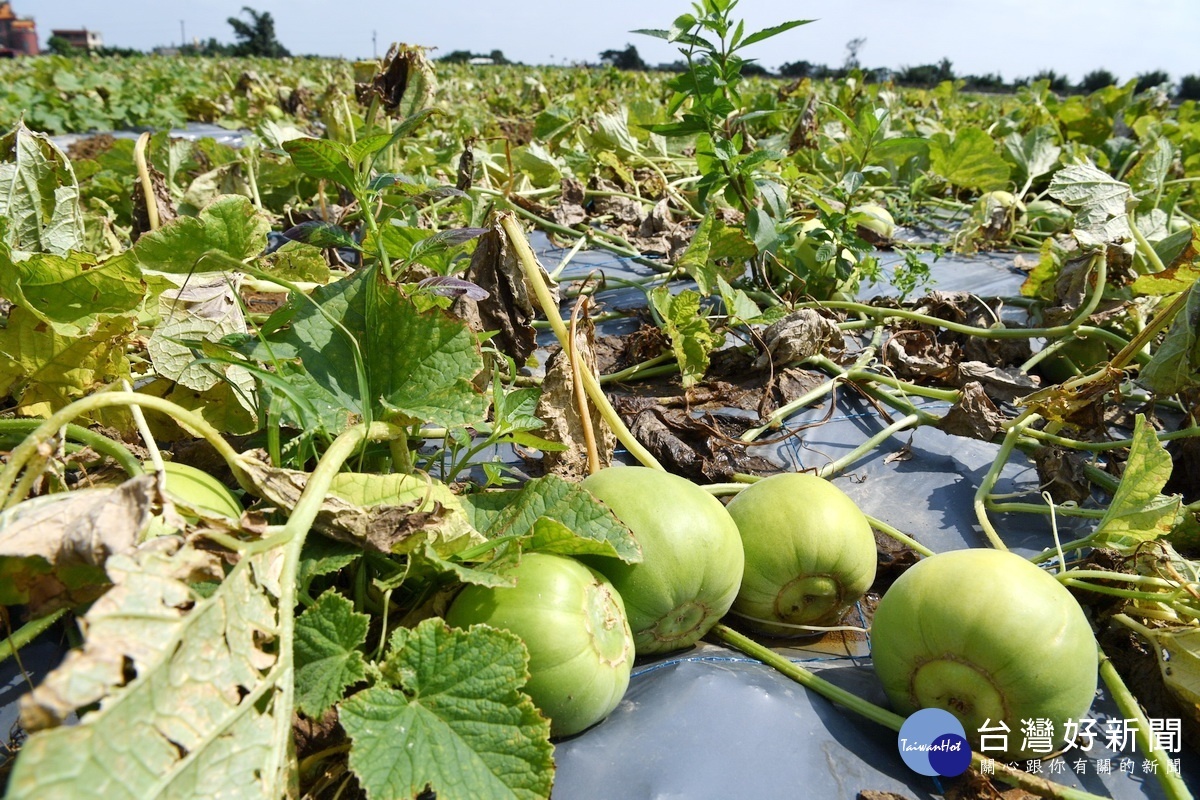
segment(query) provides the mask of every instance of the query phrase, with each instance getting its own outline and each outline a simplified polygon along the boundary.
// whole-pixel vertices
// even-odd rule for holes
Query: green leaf
[[[1045,125],[1035,128],[1024,136],[1017,132],[1010,133],[1004,140],[1005,149],[1013,161],[1019,167],[1023,178],[1030,182],[1054,169],[1063,150],[1056,142],[1057,136],[1053,127]]]
[[[484,366],[478,344],[465,323],[438,310],[419,312],[409,300],[390,287],[386,286],[369,298],[366,316],[369,322],[367,368],[373,397],[380,399],[386,411],[439,426],[466,426],[481,420],[485,412],[485,399],[471,382]]]
[[[954,186],[983,191],[1005,187],[1008,183],[1010,167],[996,151],[995,143],[986,132],[978,128],[969,126],[957,129],[953,141],[947,133],[937,133],[929,139],[931,169]]]
[[[760,30],[747,36],[743,39],[739,48],[740,49],[772,37],[802,25],[809,24],[815,20],[794,20],[783,23]]]
[[[14,264],[6,252],[0,248],[0,295],[34,314],[58,333],[73,336],[85,335],[105,316],[135,314],[147,295],[147,283],[133,259],[125,257],[112,258],[102,263],[94,256],[74,251],[65,256],[40,252]]]
[[[594,149],[613,151],[624,158],[635,156],[639,153],[640,148],[630,131],[628,125],[628,110],[622,106],[620,114],[597,113],[594,119],[595,127],[589,138],[589,142]]]
[[[730,321],[730,325],[757,321],[762,315],[762,311],[758,306],[743,290],[734,288],[722,277],[718,277],[718,290],[725,307],[725,312]]]
[[[511,559],[507,557],[488,562],[485,566],[478,568],[441,556],[428,544],[423,551],[415,551],[408,556],[412,561],[412,575],[419,575],[421,570],[429,570],[436,574],[443,574],[451,576],[460,583],[495,587],[515,585],[515,579],[508,575],[498,571],[505,565],[511,563]]]
[[[1200,301],[1200,282],[1192,282],[1184,307],[1175,316],[1162,343],[1155,352],[1150,362],[1140,370],[1138,381],[1160,396],[1167,396],[1200,385]]]
[[[365,642],[370,621],[369,615],[354,612],[354,603],[330,589],[296,619],[294,647],[296,670],[296,706],[312,719],[318,719],[330,708],[340,700],[348,687],[365,678],[366,670],[361,648]]]
[[[8,222],[3,228],[3,241],[14,251],[67,255],[68,251],[84,249],[85,231],[77,181],[69,160],[47,135],[33,132],[19,121],[14,130],[0,139],[0,217]]]
[[[770,251],[779,241],[780,237],[774,221],[768,213],[761,208],[756,207],[750,209],[746,217],[747,231],[759,252],[764,253]]]
[[[362,557],[364,551],[361,547],[338,541],[322,536],[310,536],[305,540],[298,568],[298,581],[300,586],[307,586],[314,578],[337,572]]]
[[[285,231],[283,235],[293,241],[288,244],[303,243],[319,249],[334,248],[345,248],[353,250],[361,250],[360,246],[351,234],[344,228],[336,224],[319,220],[312,220],[299,223]]]
[[[241,560],[207,598],[193,587],[224,574],[220,557],[185,545],[174,553],[167,547],[150,545],[130,555],[113,555],[105,566],[114,586],[94,603],[81,622],[85,643],[23,700],[22,721],[33,732],[21,749],[8,783],[9,800],[40,800],[51,797],[102,797],[118,800],[188,797],[280,797],[287,792],[289,762],[285,737],[290,731],[293,709],[285,700],[284,683],[293,680],[289,662],[284,668],[278,649],[291,650],[292,641],[282,639],[277,595],[271,591],[275,551]],[[78,724],[62,724],[72,712],[81,715]]]
[[[372,135],[357,140],[346,149],[347,160],[352,164],[360,164],[367,158],[385,149],[393,141],[391,132]]]
[[[342,143],[330,140],[302,137],[283,142],[283,147],[289,154],[297,169],[312,177],[331,181],[354,192],[360,188],[348,148]]]
[[[898,167],[902,166],[912,159],[922,162],[929,160],[930,148],[929,142],[925,139],[916,137],[897,137],[883,140],[874,146],[869,152],[869,163],[873,165],[884,165],[890,162]]]
[[[408,256],[411,262],[426,263],[427,259],[443,255],[448,251],[467,243],[488,232],[488,228],[467,227],[469,228],[456,228],[440,231],[415,242]],[[448,259],[441,259],[442,264],[448,263]]]
[[[179,217],[167,223],[158,230],[140,237],[131,252],[145,268],[170,273],[189,273],[195,270],[202,257],[210,251],[215,251],[239,262],[258,255],[265,249],[271,225],[270,218],[254,206],[248,198],[238,195],[226,195],[218,198],[200,212],[197,217]],[[208,269],[222,269],[224,265],[214,264]]]
[[[1142,542],[1160,538],[1171,532],[1181,511],[1181,497],[1160,495],[1172,472],[1172,459],[1143,415],[1139,414],[1136,419],[1133,441],[1122,479],[1114,494],[1112,502],[1091,538],[1097,545],[1132,549]]]
[[[706,296],[713,294],[718,273],[710,260],[711,248],[710,236],[714,223],[714,217],[711,212],[704,215],[684,253],[679,259],[678,266],[696,280],[700,293]]]
[[[1126,206],[1132,195],[1130,187],[1089,163],[1070,165],[1056,172],[1050,182],[1049,195],[1075,210],[1075,235],[1081,244],[1095,246],[1131,238]]]
[[[519,491],[484,492],[463,496],[462,501],[474,527],[490,539],[513,536],[525,539],[524,549],[570,554],[590,553],[617,557],[629,563],[641,562],[641,549],[631,533],[607,508],[581,487],[553,475],[531,480]]]
[[[1165,181],[1168,177],[1177,153],[1170,141],[1164,137],[1160,137],[1151,144],[1129,170],[1125,176],[1131,189],[1141,196],[1148,196],[1152,198],[1163,190]]]
[[[709,365],[711,351],[720,346],[724,337],[712,330],[705,311],[701,306],[701,296],[695,291],[685,290],[674,296],[667,287],[658,287],[651,292],[650,297],[652,304],[664,320],[664,331],[670,339],[672,348],[678,362],[685,389],[696,384],[704,375]]]
[[[134,319],[124,316],[110,317],[92,327],[87,336],[64,335],[47,326],[34,314],[22,307],[14,307],[10,312],[6,327],[0,329],[0,396],[10,395],[17,400],[19,413],[32,416],[46,416],[94,390],[131,377],[126,345],[134,328]]]
[[[552,746],[549,742],[549,723],[519,689],[527,679],[528,656],[518,636],[479,625],[467,631],[451,630],[439,619],[427,619],[414,629],[398,628],[392,640],[393,651],[383,669],[392,686],[376,686],[358,693],[341,704],[338,716],[352,742],[348,764],[370,798],[410,798],[429,788],[444,800],[471,800],[475,798],[548,798],[553,780]]]
[[[493,382],[493,404],[495,421],[494,426],[498,432],[508,432],[526,430],[537,430],[545,427],[545,422],[535,414],[542,390],[532,387],[521,388],[505,391],[497,373]]]
[[[1160,272],[1141,275],[1130,285],[1130,289],[1137,295],[1169,295],[1189,290],[1200,277],[1200,260],[1180,264]]]
[[[327,262],[322,254],[320,247],[293,241],[285,244],[277,250],[259,259],[258,266],[264,272],[291,282],[303,282],[328,283],[330,276],[330,270]]]
[[[708,132],[708,126],[702,117],[688,114],[683,117],[682,121],[678,122],[647,125],[643,126],[647,131],[669,137],[681,137]]]
[[[563,175],[564,163],[560,158],[554,155],[538,142],[532,142],[527,145],[515,148],[512,154],[514,166],[524,174],[532,183],[535,187],[542,188],[550,187],[560,181]]]
[[[246,354],[270,364],[272,352],[276,358],[298,361],[335,406],[361,412],[364,408],[382,411],[445,427],[463,426],[479,421],[484,415],[484,398],[471,382],[483,365],[478,345],[466,324],[437,310],[418,311],[413,302],[382,281],[376,269],[365,269],[327,286],[316,288],[309,298],[295,297],[267,323],[268,330],[287,324],[267,337],[269,347],[258,343],[247,343]],[[360,353],[365,367],[368,397],[362,397],[356,363]],[[379,281],[379,286],[368,292],[370,281]]]
[[[673,22],[667,38],[669,42],[678,39],[679,35],[690,31],[696,24],[696,19],[693,15],[685,13],[676,18]]]

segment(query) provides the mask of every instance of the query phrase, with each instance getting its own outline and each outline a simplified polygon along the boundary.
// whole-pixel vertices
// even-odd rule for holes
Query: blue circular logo
[[[970,765],[971,749],[965,737],[965,731],[960,721],[946,710],[935,708],[926,708],[918,711],[908,717],[903,724],[898,735],[898,749],[907,767],[920,774],[930,776],[955,777],[965,772]]]

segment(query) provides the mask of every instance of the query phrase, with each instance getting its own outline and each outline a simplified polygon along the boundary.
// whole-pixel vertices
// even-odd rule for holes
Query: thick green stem
[[[1040,418],[1037,414],[1027,412],[1011,422],[994,461],[976,491],[974,498],[974,509],[982,530],[992,546],[1000,550],[1008,549],[992,525],[987,515],[986,502],[1012,452],[1024,430]]]
[[[356,195],[363,217],[372,236],[377,246],[377,254],[385,277],[389,284],[393,283],[395,279],[387,250],[374,213],[370,206],[368,199],[364,196]]]
[[[34,619],[26,623],[0,642],[0,663],[13,656],[37,637],[47,630],[63,616],[69,609],[63,608],[44,616]]]
[[[990,499],[985,499],[986,508],[991,511],[1006,513],[1031,513],[1045,515],[1055,514],[1059,516],[1092,519],[1102,519],[1107,512],[1103,509],[1088,509],[1075,506],[1065,506],[1057,505],[1052,508],[1048,505],[1033,503],[1003,503],[995,502]]]
[[[1135,737],[1139,750],[1156,765],[1155,775],[1162,790],[1169,800],[1191,800],[1192,794],[1180,776],[1173,772],[1171,761],[1153,739],[1149,723],[1136,698],[1127,687],[1109,658],[1100,647],[1100,675],[1111,696],[1126,719],[1137,719]]]
[[[208,441],[227,463],[239,484],[248,491],[253,491],[253,484],[241,465],[239,455],[216,428],[199,415],[165,399],[135,392],[111,391],[91,395],[74,402],[56,412],[42,423],[19,445],[12,451],[8,462],[0,473],[0,497],[7,497],[4,508],[24,499],[11,491],[21,471],[37,454],[39,447],[50,440],[74,418],[106,407],[135,405],[158,411],[173,417],[179,424]]]
[[[569,352],[569,333],[555,302],[541,274],[541,269],[524,233],[512,215],[500,215],[500,223],[514,249],[523,271],[564,352]],[[580,373],[587,394],[617,438],[638,461],[645,466],[657,469],[663,468],[651,453],[634,437],[605,396],[599,383],[591,370],[581,369]]]
[[[784,419],[829,394],[833,391],[837,383],[837,379],[827,381],[777,409],[770,416],[765,424],[746,430],[739,438],[744,442],[750,443],[754,441],[766,431],[778,429]]]
[[[1129,227],[1136,244],[1138,250],[1143,254],[1151,268],[1152,272],[1163,272],[1166,268],[1158,254],[1139,229],[1134,218],[1131,213],[1129,220]]]
[[[940,389],[902,381],[888,375],[881,374],[868,369],[855,368],[846,372],[844,378],[849,381],[870,381],[897,389],[904,393],[955,404],[959,401],[961,394],[958,390],[948,389]]]
[[[101,455],[110,457],[131,476],[141,475],[144,471],[140,462],[122,443],[76,424],[67,424],[64,429],[66,438],[83,444]],[[12,433],[24,438],[42,426],[42,420],[4,419],[0,421],[0,441]]]
[[[829,359],[819,355],[806,362],[823,369],[828,373],[834,374],[835,379],[819,386],[774,411],[763,425],[746,430],[740,438],[746,442],[752,442],[768,430],[775,430],[789,416],[833,391],[839,377],[845,375],[846,371]],[[860,353],[851,369],[860,369],[873,359],[877,351],[883,328],[877,328],[869,345]]]
[[[600,376],[599,381],[602,384],[623,382],[635,378],[645,378],[679,371],[677,363],[666,364],[675,360],[674,353],[668,352],[618,371]]]
[[[880,318],[898,318],[967,335],[988,339],[1029,338],[1043,338],[1063,336],[1074,332],[1093,314],[1101,301],[1107,273],[1107,266],[1104,258],[1096,258],[1094,262],[1096,271],[1093,289],[1086,302],[1073,319],[1066,324],[1045,328],[984,328],[956,323],[905,309],[881,308],[860,303],[840,301],[827,301],[799,304],[797,308],[829,308],[840,309]]]
[[[925,546],[909,535],[875,517],[864,514],[872,527],[880,532],[915,551],[924,557],[935,555],[934,551]]]
[[[285,541],[279,582],[281,589],[279,604],[279,641],[290,644],[294,639],[298,565],[303,544],[335,477],[344,464],[366,439],[389,439],[407,434],[404,429],[384,423],[358,424],[338,436],[318,461],[286,523],[283,534]],[[276,668],[281,693],[274,718],[273,755],[275,764],[284,764],[292,735],[294,700],[294,674],[293,649],[289,646],[280,649]]]
[[[911,414],[895,421],[886,427],[877,432],[857,446],[852,451],[820,468],[817,474],[822,477],[827,477],[839,473],[857,460],[873,450],[896,433],[907,428],[919,425],[922,418],[916,414]]]
[[[823,697],[891,730],[899,731],[905,719],[823,679],[779,654],[722,624],[712,628],[711,637],[772,668]],[[1066,800],[1104,800],[1100,796],[1052,782],[1010,767],[1001,762],[993,762],[994,777],[1005,784],[1018,787],[1042,797]],[[978,753],[973,753],[971,764],[977,770],[981,769],[985,758]]]

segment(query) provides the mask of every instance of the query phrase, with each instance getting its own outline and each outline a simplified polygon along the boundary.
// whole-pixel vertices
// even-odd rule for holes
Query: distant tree
[[[800,79],[807,78],[820,79],[828,76],[830,70],[826,65],[816,64],[802,60],[803,61],[789,62],[784,64],[779,67],[779,74],[785,77],[796,78]]]
[[[1051,91],[1060,92],[1065,92],[1069,90],[1070,84],[1067,76],[1058,74],[1054,69],[1044,69],[1033,75],[1031,82],[1035,82],[1044,80],[1048,82]]]
[[[897,83],[905,85],[919,85],[932,86],[948,80],[953,80],[955,76],[952,67],[952,63],[948,58],[944,58],[937,64],[931,64],[902,67],[895,79]]]
[[[756,61],[745,61],[741,67],[741,73],[744,75],[748,75],[765,76],[770,75],[769,71]]]
[[[644,71],[649,68],[639,55],[635,45],[627,44],[625,50],[606,50],[599,54],[601,61],[608,63],[620,70],[635,71]]]
[[[47,43],[47,51],[55,55],[72,56],[79,54],[77,50],[66,38],[59,36],[51,36]]]
[[[1149,72],[1141,73],[1136,76],[1136,82],[1135,91],[1140,92],[1169,82],[1170,78],[1168,73],[1162,70],[1154,70]]]
[[[437,60],[444,63],[466,63],[476,56],[471,51],[463,50],[456,50],[439,57]]]
[[[501,50],[496,49],[487,54],[480,54],[465,50],[455,50],[436,60],[445,63],[468,63],[474,59],[488,59],[494,64],[503,65],[512,63],[506,57]]]
[[[1179,100],[1200,100],[1200,75],[1193,74],[1184,76],[1180,79],[1178,90],[1176,95]]]
[[[995,73],[990,73],[982,75],[967,75],[962,77],[967,88],[973,90],[1000,91],[1008,88],[1008,86],[1000,75]]]
[[[1079,90],[1087,93],[1091,93],[1116,84],[1118,80],[1113,73],[1106,69],[1098,69],[1085,74],[1078,85]]]
[[[233,54],[239,56],[254,56],[275,58],[290,56],[290,52],[276,39],[275,25],[272,15],[268,12],[259,12],[249,7],[243,7],[241,12],[249,17],[249,22],[233,17],[228,18],[227,22],[231,26],[238,41],[233,47]]]
[[[104,46],[90,52],[96,56],[105,57],[131,58],[146,55],[144,51],[139,50],[135,48]]]

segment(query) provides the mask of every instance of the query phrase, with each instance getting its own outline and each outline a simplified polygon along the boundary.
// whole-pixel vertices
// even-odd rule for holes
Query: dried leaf
[[[115,487],[84,489],[27,500],[0,514],[0,599],[1,605],[28,604],[35,614],[46,613],[60,607],[88,601],[100,595],[108,583],[103,567],[111,555],[132,551],[149,522],[152,507],[161,501],[154,476],[142,474]]]
[[[151,181],[151,186],[158,219],[160,225],[178,217],[164,173],[147,164]],[[143,182],[139,180],[134,182],[131,238],[134,243],[144,233],[152,230],[150,223],[147,200],[145,196]]]
[[[1158,646],[1159,664],[1165,684],[1175,697],[1186,709],[1194,722],[1200,722],[1200,628],[1189,628],[1158,631],[1155,639]]]
[[[220,556],[184,546],[174,537],[157,539],[134,554],[112,556],[106,566],[114,587],[96,602],[81,621],[86,641],[21,702],[22,723],[35,734],[24,744],[8,783],[9,799],[96,796],[121,799],[194,796],[277,797],[286,792],[290,762],[280,732],[290,730],[292,711],[285,689],[292,679],[291,669],[281,669],[273,644],[281,632],[277,597],[272,593],[278,550],[238,563],[208,598],[196,592],[193,583],[222,577]],[[80,724],[56,727],[71,713],[81,713]]]
[[[561,190],[560,202],[553,210],[551,216],[554,222],[564,227],[574,227],[588,221],[588,212],[584,209],[585,197],[585,189],[582,183],[573,177],[563,177],[560,182]]]
[[[542,463],[546,474],[553,474],[569,479],[580,479],[588,474],[583,424],[571,374],[569,358],[560,349],[551,357],[542,386],[542,392],[535,415],[546,423],[546,427],[538,431],[543,439],[564,445],[564,450],[544,453]],[[615,437],[595,406],[589,401],[588,407],[592,430],[595,436],[601,468],[611,465],[616,441]],[[594,327],[588,319],[583,325],[577,325],[576,352],[584,367],[598,375],[594,350]]]
[[[996,401],[1009,402],[1035,391],[1040,387],[1040,379],[1013,367],[998,367],[975,361],[965,361],[956,365],[952,384],[963,388],[970,383],[980,383],[989,397]]]
[[[1084,469],[1089,459],[1085,453],[1051,445],[1038,449],[1033,456],[1041,487],[1049,492],[1056,503],[1071,502],[1080,503],[1091,496],[1091,486]]]
[[[384,553],[407,553],[430,542],[442,555],[484,541],[472,528],[457,498],[446,485],[424,475],[340,473],[335,478],[313,524],[314,529],[333,539]],[[249,458],[242,458],[242,465],[260,495],[289,512],[294,508],[310,476],[304,472],[276,468]]]
[[[532,326],[535,314],[531,293],[527,286],[520,266],[503,230],[494,221],[486,234],[480,236],[465,278],[490,295],[490,302],[479,304],[469,296],[458,301],[455,307],[477,332],[496,331],[491,341],[500,351],[513,358],[517,365],[524,365],[536,348],[536,334]]]
[[[948,384],[954,371],[954,365],[960,357],[959,349],[954,345],[939,342],[933,332],[922,330],[908,330],[888,338],[884,350],[884,364],[902,379],[917,380],[927,379]]]
[[[768,459],[748,455],[745,444],[692,417],[685,408],[662,408],[654,399],[646,400],[625,397],[614,399],[614,403],[636,439],[644,445],[666,469],[699,483],[729,482],[735,473],[768,473],[778,470]]]
[[[378,69],[368,82],[355,84],[358,101],[366,105],[373,93],[387,111],[397,113],[402,118],[407,117],[428,106],[434,92],[436,81],[433,69],[426,58],[422,48],[394,43],[389,48]]]
[[[986,393],[980,383],[973,381],[963,386],[960,391],[960,398],[938,424],[939,428],[949,434],[990,441],[996,436],[1004,432],[1004,424],[1006,420]]]
[[[765,352],[761,354],[754,364],[756,369],[763,369],[770,365],[778,367],[806,359],[815,355],[844,348],[844,338],[836,323],[812,309],[801,309],[790,314],[766,328],[762,336]]]

